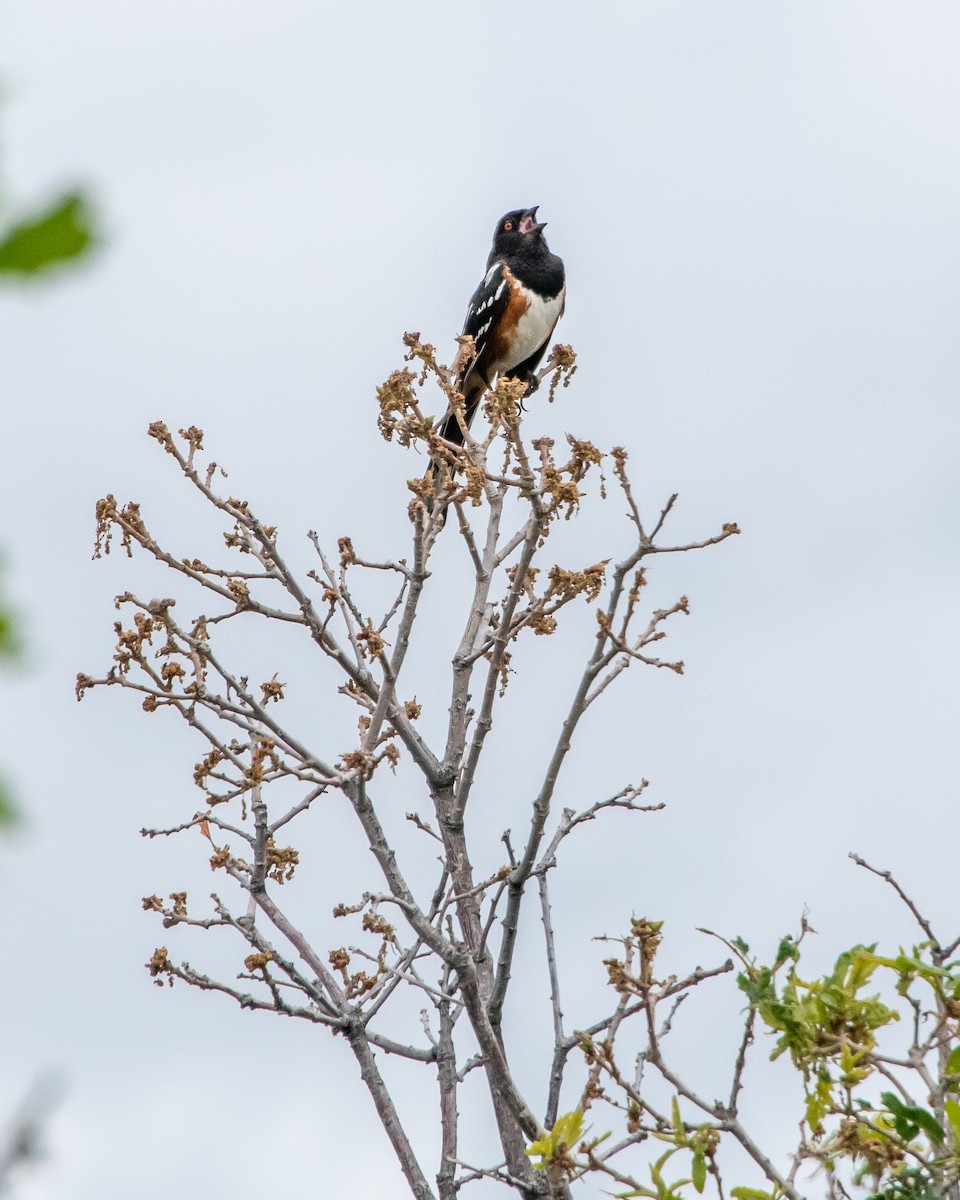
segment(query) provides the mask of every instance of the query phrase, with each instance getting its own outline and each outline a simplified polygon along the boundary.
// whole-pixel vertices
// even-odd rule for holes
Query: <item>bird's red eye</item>
[[[504,230],[509,231],[513,229],[513,221],[506,221],[504,225]]]

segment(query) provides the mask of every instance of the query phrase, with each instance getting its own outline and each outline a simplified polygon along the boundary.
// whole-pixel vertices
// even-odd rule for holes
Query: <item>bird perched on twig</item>
[[[554,329],[563,312],[565,300],[565,274],[562,260],[550,252],[543,234],[546,223],[536,221],[537,207],[510,211],[498,221],[484,277],[471,298],[462,332],[475,340],[476,353],[462,369],[455,386],[464,398],[464,420],[469,427],[485,391],[493,386],[499,374],[527,382],[529,396],[540,383],[535,373],[547,348]],[[440,425],[438,433],[453,444],[462,445],[465,437],[456,413],[449,414]],[[433,461],[434,476],[440,473],[440,463]]]

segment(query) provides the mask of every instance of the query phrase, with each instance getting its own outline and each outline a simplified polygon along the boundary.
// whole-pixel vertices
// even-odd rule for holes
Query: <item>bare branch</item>
[[[940,951],[940,944],[934,933],[930,924],[922,915],[916,905],[896,880],[889,870],[881,870],[872,866],[856,853],[850,852],[849,857],[859,866],[881,878],[891,886],[912,914],[935,949]]]

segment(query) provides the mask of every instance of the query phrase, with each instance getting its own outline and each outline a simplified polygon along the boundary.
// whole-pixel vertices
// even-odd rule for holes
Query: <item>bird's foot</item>
[[[515,379],[525,384],[527,389],[524,395],[518,402],[521,411],[526,412],[526,407],[524,401],[532,395],[539,387],[539,379],[536,373],[528,371],[511,374],[511,378]]]

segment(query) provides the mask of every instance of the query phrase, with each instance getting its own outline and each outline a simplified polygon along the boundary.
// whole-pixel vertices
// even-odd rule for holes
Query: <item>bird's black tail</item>
[[[441,437],[457,446],[464,445],[464,433],[456,413],[451,412],[442,421],[437,431]],[[464,398],[464,421],[468,428],[471,424],[482,396],[486,388],[482,381],[476,380],[473,387],[466,387]],[[444,470],[451,471],[449,461],[433,458],[430,465],[435,491],[439,490]],[[432,502],[428,507],[428,511],[432,511]]]

